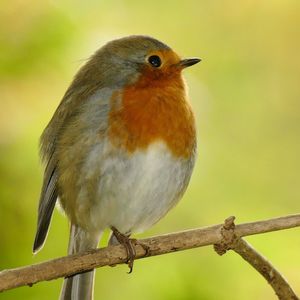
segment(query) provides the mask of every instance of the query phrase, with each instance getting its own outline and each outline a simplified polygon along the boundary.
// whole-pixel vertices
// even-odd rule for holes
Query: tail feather
[[[93,298],[94,274],[94,270],[82,273],[66,278],[63,285],[60,297],[60,300],[92,300]],[[69,255],[85,251],[96,248],[99,242],[101,234],[96,235],[92,235],[84,230],[80,227],[72,224],[71,228],[68,253]]]

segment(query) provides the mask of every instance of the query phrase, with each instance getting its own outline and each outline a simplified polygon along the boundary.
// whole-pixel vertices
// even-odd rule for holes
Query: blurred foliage
[[[30,253],[35,230],[37,201],[41,184],[42,171],[38,158],[38,138],[57,106],[74,73],[88,56],[106,41],[129,34],[148,34],[164,41],[184,56],[201,56],[204,62],[186,71],[191,100],[196,112],[199,136],[199,156],[193,178],[183,201],[165,218],[143,236],[218,223],[230,215],[237,215],[237,222],[262,219],[299,212],[300,190],[300,94],[299,90],[300,68],[300,4],[299,0],[185,1],[156,1],[148,2],[132,0],[124,1],[56,1],[14,1],[1,2],[0,13],[0,137],[0,269],[17,267],[64,255],[67,247],[68,225],[63,216],[55,212],[47,242],[43,250],[35,256]],[[127,275],[125,266],[97,270],[96,299],[172,299],[203,300],[226,299],[276,299],[270,287],[254,270],[232,252],[221,258],[214,253],[211,246],[169,255],[137,261],[133,274]],[[278,267],[300,295],[299,267],[300,229],[247,238],[251,243]],[[0,294],[0,299],[57,299],[62,280],[17,289]]]

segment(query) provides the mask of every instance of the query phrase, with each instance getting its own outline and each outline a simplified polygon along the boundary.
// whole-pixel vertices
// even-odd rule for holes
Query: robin
[[[33,248],[34,254],[44,245],[54,207],[57,200],[70,221],[70,235],[68,253],[72,254],[97,247],[102,233],[107,227],[113,231],[109,244],[122,243],[127,250],[129,267],[132,271],[135,252],[130,237],[132,233],[143,232],[159,220],[180,200],[188,185],[195,162],[196,146],[196,134],[194,116],[187,97],[185,83],[181,73],[183,69],[199,62],[198,58],[182,59],[167,45],[153,38],[146,36],[128,36],[108,43],[93,54],[89,60],[78,72],[41,137],[41,156],[45,166],[44,179],[39,204],[37,230]],[[86,300],[93,298],[94,270],[66,278],[61,293],[61,299]]]

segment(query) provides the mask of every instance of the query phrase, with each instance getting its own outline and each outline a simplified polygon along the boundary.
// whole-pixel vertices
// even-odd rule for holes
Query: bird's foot
[[[114,237],[118,242],[118,243],[124,246],[126,250],[127,254],[127,262],[129,269],[130,269],[128,273],[132,273],[133,269],[134,262],[136,255],[135,247],[136,245],[140,245],[145,251],[145,256],[149,255],[150,250],[148,246],[141,243],[134,239],[129,238],[129,235],[123,234],[118,231],[115,227],[111,227],[113,234],[109,242],[110,245],[115,244]]]
[[[124,246],[126,250],[127,254],[127,262],[129,269],[130,269],[128,273],[131,273],[133,269],[134,260],[136,256],[135,245],[136,240],[134,239],[130,239],[128,235],[120,233],[115,227],[111,227],[111,229],[113,233],[113,235],[111,239],[111,243],[109,244],[115,244],[113,240],[114,237],[118,242],[120,244]]]

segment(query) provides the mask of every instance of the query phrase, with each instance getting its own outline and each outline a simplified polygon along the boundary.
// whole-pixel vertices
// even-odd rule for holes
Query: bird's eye
[[[153,67],[157,68],[161,66],[161,61],[160,57],[156,55],[153,55],[148,58],[148,61]]]

